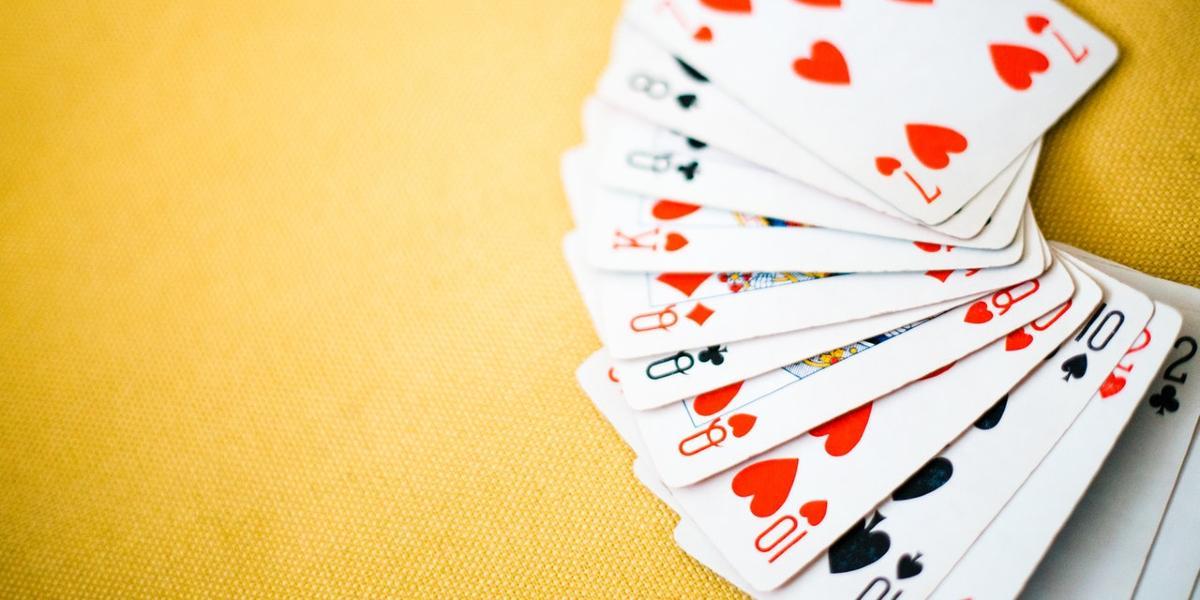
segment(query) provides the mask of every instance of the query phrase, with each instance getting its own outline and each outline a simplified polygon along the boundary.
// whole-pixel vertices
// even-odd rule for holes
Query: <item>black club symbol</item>
[[[698,353],[698,357],[701,362],[710,362],[715,366],[720,366],[726,358],[721,354],[728,351],[718,345],[710,346]]]
[[[1178,410],[1179,406],[1179,402],[1176,397],[1176,389],[1173,385],[1167,384],[1159,392],[1152,394],[1149,400],[1150,406],[1157,409],[1158,414],[1163,415],[1167,412],[1174,412]]]
[[[683,176],[685,180],[692,181],[696,176],[699,165],[697,161],[691,161],[690,163],[678,166],[677,169]]]

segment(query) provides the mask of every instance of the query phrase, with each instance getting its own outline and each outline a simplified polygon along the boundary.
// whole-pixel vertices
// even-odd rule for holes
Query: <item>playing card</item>
[[[1180,403],[1178,381],[1200,334],[1200,315],[1183,311],[1183,330],[1173,342],[1167,361],[1150,392],[1137,406],[1127,427],[1024,589],[1028,597],[1098,596],[1132,597],[1200,416],[1200,402]],[[1200,306],[1200,290],[1141,274],[1121,266],[1083,256],[1089,264],[1162,302],[1169,295],[1191,306]],[[1134,366],[1155,371],[1154,365],[1130,362],[1119,365],[1099,389],[1101,401],[1120,394],[1126,386],[1128,374]],[[1182,597],[1186,590],[1176,594],[1162,597]]]
[[[849,273],[969,269],[1011,265],[1020,259],[1023,246],[1020,234],[1007,247],[996,250],[984,250],[893,239],[801,224],[602,188],[589,178],[585,156],[579,151],[567,152],[563,160],[563,182],[572,204],[591,205],[591,217],[582,225],[590,263],[603,269],[639,272],[652,271],[691,272],[735,271],[816,271]],[[638,245],[635,252],[625,242],[630,239],[645,238],[648,232],[655,241]]]
[[[687,62],[810,151],[896,207],[926,223],[940,223],[960,209],[1068,109],[1116,61],[1117,47],[1096,29],[1053,0],[1024,0],[1005,2],[751,2],[747,0],[632,0],[626,4],[626,17],[666,49]]]
[[[1177,337],[1182,321],[1180,314],[1169,306],[1156,302],[1153,317],[1075,421],[935,591],[934,598],[1012,598],[1018,593],[1036,567],[1100,467],[1157,373]],[[1031,597],[1057,597],[1052,592],[1062,587],[1060,580],[1051,575],[1037,589],[1052,593],[1046,596],[1031,590]],[[1086,581],[1073,581],[1067,588],[1070,594],[1091,597],[1085,590],[1097,591]],[[1131,585],[1123,589],[1099,589],[1103,597],[1123,596],[1133,590]],[[1114,378],[1126,380],[1123,386],[1113,386]],[[1083,554],[1067,560],[1087,560],[1088,554]],[[1064,543],[1078,550],[1070,539]],[[1102,544],[1117,543],[1104,538]]]
[[[1043,240],[1030,213],[1024,226],[1024,247],[1021,261],[1006,267],[951,272],[842,274],[783,272],[685,273],[623,273],[607,272],[600,274],[600,336],[613,356],[623,358],[661,354],[853,320],[979,294],[986,291],[1004,288],[1039,276],[1045,268],[1045,257],[1039,250]],[[631,246],[640,242],[630,239]]]
[[[1163,373],[1134,411],[1129,424],[1024,589],[1029,597],[1061,597],[1065,591],[1081,596],[1096,597],[1107,594],[1124,597],[1133,595],[1177,479],[1200,414],[1200,402],[1180,403],[1176,383]],[[1185,324],[1168,357],[1168,363],[1185,358],[1200,333],[1200,313],[1182,313]],[[1114,373],[1100,390],[1101,397],[1115,394],[1125,383],[1124,373]],[[1169,597],[1183,597],[1182,592]]]
[[[892,238],[988,249],[1003,247],[1011,241],[1018,226],[1036,165],[1040,142],[1030,152],[1024,153],[973,201],[947,221],[932,227],[913,223],[881,201],[870,207],[840,198],[731,155],[699,139],[642,121],[597,101],[588,100],[584,112],[590,160],[597,180],[607,187],[658,197],[686,200],[691,203]]]
[[[1182,598],[1192,592],[1200,569],[1200,553],[1195,552],[1195,541],[1200,535],[1200,516],[1195,507],[1200,505],[1200,443],[1193,437],[1184,463],[1138,582],[1134,598],[1149,600],[1164,598]],[[1191,333],[1178,339],[1161,377],[1171,382],[1157,391],[1159,407],[1171,412],[1193,404],[1200,404],[1200,386],[1188,383],[1188,375],[1194,371],[1199,334]],[[1191,329],[1200,318],[1200,313],[1184,312],[1185,328]],[[1167,385],[1177,391],[1173,394],[1168,390]]]
[[[1024,335],[1006,338],[875,402],[865,405],[763,455],[697,484],[671,490],[679,503],[733,565],[756,589],[767,590],[777,587],[817,557],[851,525],[915,471],[925,469],[919,481],[900,493],[918,497],[936,489],[947,475],[941,465],[920,466],[995,403],[1087,315],[1086,309],[1073,311],[1073,304],[1084,307],[1099,300],[1099,290],[1080,284],[1081,299],[1047,313],[1021,330]],[[835,556],[832,571],[839,573],[849,569],[849,563]],[[653,457],[654,444],[640,428]],[[654,461],[661,477],[663,467]]]
[[[749,378],[821,353],[853,344],[860,347],[888,337],[888,333],[942,313],[964,303],[960,298],[939,303],[847,322],[815,327],[712,346],[631,359],[610,359],[630,407],[641,410],[658,407]],[[594,323],[599,323],[598,273],[583,260],[576,235],[570,234],[564,238],[564,254]]]
[[[890,498],[844,533],[830,547],[827,553],[785,586],[759,597],[924,597],[939,582],[1064,431],[1139,333],[1154,309],[1147,298],[1105,276],[1096,275],[1105,291],[1104,303],[1088,314],[1084,326],[1023,382],[983,415],[954,443],[893,491]],[[737,565],[720,540],[705,529],[716,550]],[[949,376],[974,358],[974,354],[928,384]],[[696,551],[697,539],[691,536],[688,552],[700,557],[707,553]],[[1079,372],[1078,365],[1086,363],[1074,357],[1086,356],[1091,367]],[[691,488],[672,490],[686,510],[682,492]],[[686,521],[681,522],[676,534],[687,529]],[[736,570],[753,584],[745,569]]]
[[[782,598],[788,597],[783,590],[790,590],[790,586],[786,586],[775,592],[763,593],[752,588],[734,569],[693,521],[686,516],[682,516],[675,529],[673,535],[677,545],[687,554],[748,595],[757,598],[777,597]],[[637,473],[637,462],[635,462],[635,473]],[[670,507],[670,501],[664,500]]]
[[[678,514],[682,512],[674,498],[654,472],[653,468],[643,456],[646,449],[634,422],[633,413],[621,398],[621,386],[610,366],[611,358],[604,349],[595,352],[579,366],[576,372],[577,379],[585,393],[621,438],[638,456],[634,463],[634,473],[647,489]]]
[[[705,158],[721,163],[720,154],[726,154],[821,191],[838,200],[837,204],[864,206],[907,223],[913,220],[800,146],[728,95],[691,66],[660,48],[634,27],[621,21],[615,34],[612,57],[598,85],[597,96],[607,102],[645,120],[721,149]],[[1023,205],[1029,182],[1014,188],[1012,184],[1019,168],[1030,171],[1037,156],[1036,148],[1031,155],[1024,153],[1003,171],[960,211],[945,221],[932,227],[937,233],[955,238],[980,238],[972,241],[982,244],[995,242],[984,239],[981,233],[1001,199],[1019,196],[1019,203]],[[642,177],[642,183],[672,186],[675,182],[673,177]],[[723,182],[723,177],[711,178],[707,172],[696,193],[703,195],[710,184]],[[640,137],[626,132],[606,138],[611,141],[624,138],[635,140]],[[612,163],[619,182],[624,170]],[[830,205],[828,198],[817,197],[821,205]],[[748,180],[751,186],[764,178],[758,177]],[[633,146],[615,150],[636,151]],[[926,241],[944,243],[952,242],[931,239]],[[847,197],[862,202],[846,202]],[[890,223],[876,220],[876,224]]]
[[[633,412],[627,407],[622,399],[621,384],[611,365],[611,358],[605,349],[600,349],[588,357],[575,372],[580,386],[605,418],[619,434],[624,442],[639,456],[645,455],[647,449],[638,432]]]
[[[625,396],[632,407],[641,410],[654,408],[710,391],[819,355],[867,348],[887,340],[914,324],[963,304],[959,299],[936,304],[849,322],[812,328],[724,344],[635,359],[613,359],[617,372],[621,374]]]
[[[681,402],[637,413],[637,422],[655,465],[668,487],[687,485],[729,468],[843,414],[858,427],[865,426],[871,409],[868,403],[958,359],[1019,328],[1070,299],[1075,286],[1066,266],[1057,263],[1043,276],[1000,291],[917,324],[813,356],[773,372],[707,392]],[[1032,335],[1023,332],[1008,340],[1009,351],[1020,350],[1032,341]]]

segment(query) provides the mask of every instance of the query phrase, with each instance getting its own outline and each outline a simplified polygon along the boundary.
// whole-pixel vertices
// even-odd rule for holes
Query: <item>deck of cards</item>
[[[1200,571],[1200,458],[1189,458],[1200,411],[1199,375],[1200,291],[1140,273],[1043,237],[1027,201],[1045,134],[1117,61],[1117,46],[1103,33],[1055,0],[626,0],[608,64],[583,112],[586,143],[562,157],[563,182],[577,229],[563,241],[566,258],[604,347],[578,368],[578,381],[635,454],[635,477],[680,516],[674,539],[684,551],[746,592],[768,598],[1186,598]]]

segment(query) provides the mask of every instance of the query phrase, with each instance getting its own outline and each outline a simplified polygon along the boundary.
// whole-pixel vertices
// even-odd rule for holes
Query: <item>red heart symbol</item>
[[[666,237],[665,248],[668,252],[672,252],[684,247],[688,244],[687,238],[675,232],[669,232]]]
[[[1124,387],[1126,383],[1126,379],[1118,376],[1114,373],[1110,373],[1100,388],[1099,392],[1102,398],[1108,398],[1120,392]]]
[[[752,8],[750,0],[701,0],[701,4],[718,11],[744,13],[750,13]]]
[[[1015,90],[1022,91],[1031,87],[1033,82],[1032,74],[1044,72],[1049,68],[1049,62],[1046,56],[1037,50],[1021,46],[1002,44],[991,44],[989,49],[993,64],[1002,81]]]
[[[698,41],[705,42],[710,42],[713,38],[713,31],[707,26],[702,26],[694,32],[693,38]]]
[[[848,454],[860,441],[868,423],[873,403],[869,403],[852,411],[842,415],[810,431],[810,435],[817,437],[828,435],[824,448],[829,455],[837,457]]]
[[[895,158],[889,157],[877,157],[875,162],[877,170],[884,176],[891,176],[894,171],[901,166],[901,162]]]
[[[711,273],[662,273],[656,277],[656,280],[677,290],[686,296],[690,297],[700,285],[710,277]]]
[[[945,168],[950,162],[949,153],[960,153],[966,150],[968,145],[967,139],[953,129],[936,125],[920,124],[906,124],[906,134],[910,147],[917,159],[928,168],[935,169]]]
[[[1021,350],[1029,346],[1033,340],[1033,336],[1025,332],[1023,327],[1017,330],[1012,332],[1006,337],[1005,346],[1006,351],[1016,351]]]
[[[751,513],[759,517],[766,517],[775,513],[786,501],[791,489],[798,467],[798,458],[767,459],[750,465],[742,469],[732,480],[732,490],[739,497],[753,496],[750,506]]]
[[[981,324],[989,321],[993,318],[993,314],[990,310],[985,301],[980,300],[971,305],[964,318],[965,322],[975,324]]]
[[[826,41],[816,41],[811,48],[811,58],[797,58],[792,65],[796,74],[804,78],[818,83],[835,84],[850,84],[850,76],[847,65],[843,56],[839,49],[831,43]]]
[[[757,418],[753,415],[740,413],[731,416],[728,421],[734,436],[739,438],[744,436],[752,429],[756,422]]]
[[[665,199],[661,199],[657,201],[652,209],[652,214],[656,219],[663,220],[671,220],[681,218],[691,214],[702,208],[698,205]]]
[[[811,6],[826,7],[840,7],[841,3],[841,0],[795,0],[800,3]]]
[[[705,416],[709,416],[717,413],[724,409],[731,401],[736,396],[744,382],[740,381],[696,396],[693,402],[693,408],[698,415]]]
[[[815,526],[820,524],[825,517],[827,510],[827,501],[823,500],[814,500],[808,502],[801,506],[799,514],[806,518],[810,526]]]
[[[1026,21],[1027,27],[1035,34],[1040,34],[1051,22],[1045,17],[1035,14],[1027,15]]]
[[[918,248],[926,252],[935,253],[941,250],[942,246],[938,244],[922,242],[913,242]]]

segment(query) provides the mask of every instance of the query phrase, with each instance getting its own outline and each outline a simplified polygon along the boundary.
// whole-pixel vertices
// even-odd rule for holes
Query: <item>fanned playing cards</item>
[[[629,0],[614,33],[612,56],[583,112],[585,143],[563,155],[561,178],[576,228],[563,239],[564,254],[602,345],[576,372],[582,389],[637,455],[632,474],[679,516],[674,538],[682,550],[747,593],[764,598],[1182,598],[1192,594],[1200,563],[1193,541],[1200,535],[1200,472],[1194,443],[1200,412],[1200,376],[1188,377],[1200,361],[1200,291],[1151,277],[1043,237],[1028,200],[1046,131],[1102,78],[1117,59],[1117,47],[1103,32],[1054,0]]]

